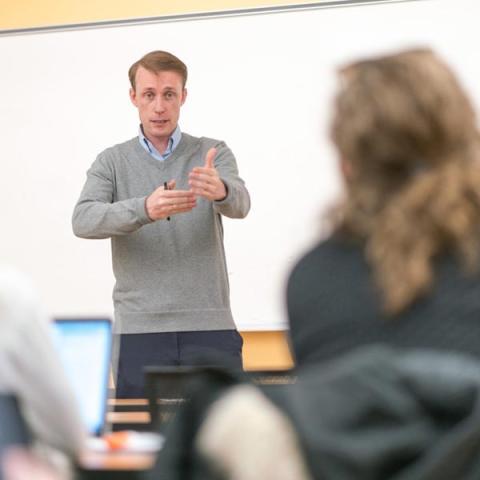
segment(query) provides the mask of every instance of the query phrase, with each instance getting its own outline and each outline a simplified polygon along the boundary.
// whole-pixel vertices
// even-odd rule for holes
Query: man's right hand
[[[145,203],[148,216],[153,221],[167,218],[168,217],[180,213],[190,212],[196,205],[196,199],[193,192],[184,190],[175,190],[175,180],[170,180],[167,185],[169,189],[165,189],[163,185],[159,187],[148,196]]]

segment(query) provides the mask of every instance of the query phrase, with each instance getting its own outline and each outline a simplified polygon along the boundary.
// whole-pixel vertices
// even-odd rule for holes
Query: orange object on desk
[[[107,445],[110,450],[116,450],[123,449],[127,446],[129,439],[129,435],[130,435],[128,431],[117,431],[119,432],[114,432],[104,435],[103,437]]]

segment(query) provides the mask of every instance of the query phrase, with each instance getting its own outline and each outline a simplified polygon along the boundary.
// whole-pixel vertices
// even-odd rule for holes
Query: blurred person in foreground
[[[2,480],[68,480],[68,476],[41,459],[39,456],[25,448],[21,447],[11,447],[3,456],[0,463],[0,471],[3,475]]]
[[[74,396],[55,350],[49,329],[49,320],[32,283],[25,275],[10,267],[0,267],[0,393],[14,395],[18,402],[21,413],[31,434],[35,455],[42,461],[49,462],[68,478],[70,460],[75,460],[83,449],[86,433]]]
[[[417,49],[355,62],[340,70],[340,88],[336,98],[332,130],[346,184],[346,199],[334,216],[333,233],[305,256],[294,269],[288,283],[288,308],[293,346],[298,362],[291,384],[270,388],[212,374],[187,403],[171,429],[150,480],[254,480],[258,478],[285,480],[425,480],[480,479],[480,144],[473,107],[449,67],[431,50]]]
[[[339,71],[340,87],[335,101],[332,136],[337,149],[346,187],[345,200],[333,214],[333,233],[302,258],[289,277],[287,299],[292,344],[298,365],[314,363],[335,357],[357,346],[375,343],[385,343],[397,347],[431,348],[480,355],[480,145],[474,107],[450,68],[430,49],[417,49],[352,63]]]

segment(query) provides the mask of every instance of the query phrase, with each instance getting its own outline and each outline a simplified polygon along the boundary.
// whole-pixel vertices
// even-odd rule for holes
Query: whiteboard
[[[341,193],[342,187],[328,130],[336,67],[354,58],[419,45],[432,46],[451,63],[478,105],[480,94],[480,61],[478,57],[480,7],[477,0],[428,0],[196,20],[0,37],[0,129],[2,141],[2,169],[0,195],[2,226],[0,262],[15,265],[33,276],[52,315],[112,315],[111,293],[114,281],[111,270],[109,240],[84,240],[74,237],[69,220],[91,162],[102,149],[137,135],[138,116],[129,100],[127,70],[142,54],[155,49],[171,50],[189,65],[188,97],[179,121],[183,132],[225,140],[237,157],[239,168],[252,196],[252,209],[246,220],[225,220],[225,238],[233,313],[239,330],[272,330],[285,328],[284,294],[287,276],[298,257],[322,235],[322,214]]]

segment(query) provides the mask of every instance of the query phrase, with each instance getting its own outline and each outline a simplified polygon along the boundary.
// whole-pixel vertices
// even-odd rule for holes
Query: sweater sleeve
[[[146,224],[153,222],[146,213],[145,206],[146,197],[134,198],[115,202],[115,176],[114,167],[105,153],[99,155],[87,173],[87,179],[73,213],[72,226],[75,235],[82,238],[99,239],[106,238],[117,235],[124,235],[134,232]]]
[[[240,178],[235,158],[229,147],[224,142],[220,142],[215,145],[217,149],[217,154],[215,158],[215,166],[219,173],[221,179],[225,184],[227,191],[227,196],[223,200],[214,202],[214,207],[215,211],[227,217],[234,218],[244,218],[248,213],[250,209],[250,198],[248,190],[246,189],[244,181]]]

